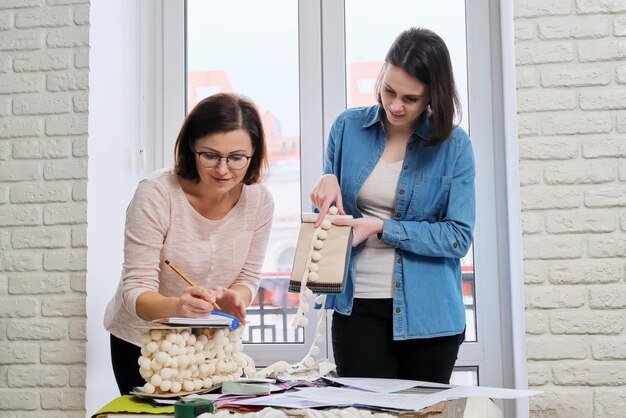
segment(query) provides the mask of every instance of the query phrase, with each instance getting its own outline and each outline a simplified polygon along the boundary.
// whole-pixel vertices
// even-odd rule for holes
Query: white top
[[[258,289],[260,275],[271,227],[274,206],[272,196],[263,185],[244,185],[240,199],[230,212],[221,220],[209,220],[198,213],[189,202],[181,186],[177,175],[169,168],[155,172],[140,182],[126,213],[124,256],[122,275],[116,294],[107,306],[104,319],[104,327],[115,336],[140,346],[140,337],[145,331],[136,327],[150,324],[137,316],[135,308],[137,297],[145,291],[156,291],[165,296],[180,296],[188,284],[163,262],[168,259],[197,285],[211,290],[217,286],[228,287],[236,283],[247,286],[254,296]]]
[[[355,298],[392,298],[393,284],[394,248],[381,241],[375,233],[367,239],[365,246],[359,254],[356,260],[356,267]],[[393,217],[395,205],[396,190],[403,162],[387,163],[380,159],[371,174],[365,181],[358,195],[357,204],[364,217],[375,217],[381,219],[389,219]]]

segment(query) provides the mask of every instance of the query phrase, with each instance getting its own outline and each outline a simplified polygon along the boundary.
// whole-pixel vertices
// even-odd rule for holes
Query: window
[[[271,172],[267,184],[278,203],[264,271],[264,285],[250,313],[256,315],[247,338],[249,352],[260,365],[278,360],[297,361],[303,356],[312,335],[302,335],[301,330],[284,329],[297,303],[297,295],[286,292],[286,258],[291,257],[297,236],[300,212],[310,208],[308,194],[321,174],[324,144],[331,122],[346,107],[371,103],[374,83],[388,47],[399,32],[411,26],[427,26],[441,35],[450,49],[464,112],[462,124],[473,139],[477,163],[478,217],[473,249],[464,260],[463,284],[468,324],[466,340],[461,350],[454,378],[456,383],[498,386],[502,384],[502,347],[500,331],[499,285],[497,235],[492,220],[496,218],[493,108],[491,101],[492,80],[490,62],[485,57],[491,54],[489,32],[475,29],[489,27],[487,0],[479,0],[483,7],[467,9],[463,0],[450,0],[445,7],[406,0],[381,1],[371,0],[271,0],[260,2],[240,0],[229,2],[187,0],[187,30],[181,21],[164,25],[176,34],[186,33],[186,70],[181,62],[172,77],[186,77],[186,88],[166,90],[163,102],[180,102],[185,95],[188,107],[215,91],[234,91],[251,97],[259,105],[270,141]],[[174,65],[166,56],[180,52],[166,45],[164,63]],[[165,1],[164,7],[181,7]],[[173,141],[163,149],[172,149]]]

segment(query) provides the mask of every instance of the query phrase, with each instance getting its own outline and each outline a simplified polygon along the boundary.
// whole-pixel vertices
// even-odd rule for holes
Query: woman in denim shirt
[[[474,158],[469,136],[454,122],[460,111],[448,49],[440,37],[427,29],[412,28],[398,35],[388,52],[376,86],[378,105],[345,110],[332,125],[325,156],[324,174],[311,194],[311,200],[320,213],[316,225],[320,224],[333,203],[341,214],[351,214],[355,219],[336,219],[335,224],[352,226],[354,236],[347,283],[344,293],[327,297],[326,308],[333,309],[332,338],[334,355],[339,376],[398,378],[448,383],[465,333],[465,315],[462,291],[460,259],[465,256],[471,245],[475,219]]]

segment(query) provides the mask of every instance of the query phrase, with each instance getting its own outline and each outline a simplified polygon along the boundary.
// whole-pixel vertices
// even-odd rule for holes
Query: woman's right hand
[[[321,177],[318,183],[310,194],[310,197],[313,204],[319,211],[318,216],[314,225],[317,228],[322,222],[332,204],[334,203],[340,215],[345,215],[345,212],[343,208],[341,192],[338,180],[336,176],[332,174],[326,174]]]
[[[214,294],[203,288],[198,286],[190,286],[185,288],[184,292],[179,299],[177,316],[186,317],[201,317],[210,315],[213,309],[216,298]]]

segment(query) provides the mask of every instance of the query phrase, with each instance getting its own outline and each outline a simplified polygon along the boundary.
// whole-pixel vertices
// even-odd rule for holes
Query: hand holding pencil
[[[168,260],[164,260],[165,263],[184,280],[190,285],[188,286],[196,287],[196,286],[193,281],[186,276],[179,268]],[[213,302],[212,304],[214,308],[214,309],[221,310],[220,306],[216,303],[218,302]]]

